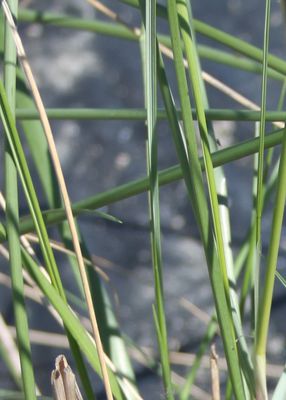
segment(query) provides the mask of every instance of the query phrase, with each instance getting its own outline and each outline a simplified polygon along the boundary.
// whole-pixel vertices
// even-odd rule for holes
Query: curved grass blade
[[[286,195],[285,181],[286,177],[286,131],[285,131],[282,145],[280,162],[277,185],[276,197],[274,203],[274,208],[271,230],[269,247],[266,264],[266,272],[261,298],[259,305],[258,312],[257,331],[255,349],[258,370],[257,374],[262,373],[261,379],[263,379],[263,371],[265,371],[265,359],[266,347],[269,325],[271,305],[272,301],[274,284],[277,261],[283,218]],[[259,385],[258,389],[263,390]]]
[[[124,26],[117,23],[113,23],[93,20],[86,20],[79,18],[72,17],[68,15],[36,11],[24,9],[19,9],[19,21],[51,25],[71,29],[83,30],[116,37],[129,40],[138,40],[138,37]],[[252,62],[247,59],[241,59],[236,56],[223,51],[211,48],[207,46],[200,45],[198,48],[200,56],[220,63],[251,72],[260,73],[262,70],[260,64]],[[262,61],[262,54],[261,50],[254,46],[248,47],[250,45],[244,41],[238,42],[234,41],[235,51],[239,51],[241,42],[247,46],[247,51],[246,56],[252,58],[253,48],[257,57],[253,58],[258,61]],[[283,79],[283,74],[278,72],[270,68],[268,70],[269,77],[276,79]],[[170,45],[170,39],[164,35],[158,35],[159,41],[168,46]],[[167,13],[163,5],[156,5],[159,11],[159,15],[167,18]],[[231,35],[224,34],[220,39],[225,44],[231,42]],[[202,22],[195,20],[198,31],[206,31],[205,26]],[[212,38],[216,38],[216,32],[224,33],[212,27],[212,31],[207,34]],[[132,6],[138,6],[138,2]],[[224,35],[228,36],[227,40]],[[273,61],[275,64],[275,57]]]
[[[68,193],[53,135],[50,124],[45,111],[43,103],[24,49],[21,39],[19,35],[10,10],[6,0],[2,0],[2,6],[6,19],[9,24],[13,37],[16,46],[17,54],[28,82],[30,86],[36,106],[39,112],[41,122],[44,130],[56,176],[59,186],[69,226],[73,244],[76,255],[81,278],[93,333],[96,343],[101,365],[104,385],[108,400],[112,400],[113,397],[111,389],[104,357],[104,352],[99,332],[97,320],[93,306],[91,293],[78,236]],[[53,254],[50,248],[51,256]],[[83,362],[81,367],[84,366]]]
[[[184,69],[182,53],[180,45],[179,23],[177,15],[176,4],[172,1],[168,1],[167,6],[174,58],[175,65],[182,110],[185,135],[189,162],[192,172],[193,207],[197,218],[205,250],[209,268],[209,272],[221,330],[227,359],[233,386],[237,398],[244,398],[243,389],[235,340],[233,324],[231,320],[230,309],[225,296],[224,290],[221,285],[223,285],[222,272],[217,258],[216,247],[211,226],[208,220],[206,198],[204,192],[200,166],[198,169],[199,158],[198,155],[194,128],[190,110],[191,110],[188,94],[188,88]]]
[[[19,355],[20,359],[23,390],[26,398],[32,399],[36,399],[36,388],[32,361],[27,314],[24,297],[24,290],[19,232],[19,216],[18,193],[17,172],[11,149],[7,140],[5,146],[4,165],[5,163],[5,192],[8,203],[6,209],[7,234],[8,238],[9,256],[9,261],[11,272],[11,278],[13,303],[16,329]],[[12,36],[7,23],[5,23],[4,60],[4,82],[8,95],[7,102],[9,102],[11,109],[15,111],[16,73],[16,51]],[[17,16],[18,3],[17,0],[10,0],[10,6],[15,16]]]
[[[135,382],[135,377],[119,328],[118,323],[112,310],[112,306],[107,293],[96,272],[91,269],[88,269],[89,280],[93,297],[93,301],[96,313],[98,317],[99,328],[103,339],[104,349],[114,362],[116,366],[123,375],[130,378],[130,382]],[[26,138],[38,172],[46,197],[51,208],[61,207],[62,205],[57,183],[53,170],[42,126],[39,120],[34,121],[24,120],[22,124]],[[23,74],[18,69],[17,78],[17,105],[20,107],[34,109],[36,114],[38,114],[24,80]],[[67,248],[72,249],[72,240],[69,229],[65,221],[59,226],[60,234]],[[76,260],[74,257],[69,257],[70,264],[80,291],[83,296],[83,290]],[[95,214],[100,217],[115,222],[121,223],[121,221],[114,217],[101,211],[96,211]],[[89,253],[82,237],[81,244],[86,257],[89,258]],[[94,210],[86,210],[86,212],[94,212]],[[89,386],[89,393],[92,393]],[[79,229],[78,233],[81,238]]]
[[[53,252],[51,248],[46,228],[36,194],[29,171],[25,157],[19,138],[17,131],[7,100],[5,90],[1,81],[0,82],[0,98],[1,108],[0,112],[7,140],[9,144],[13,158],[19,174],[27,200],[36,230],[38,235],[41,248],[49,275],[53,284],[57,289],[61,296],[66,299],[65,294],[55,260]],[[93,397],[92,388],[80,353],[75,342],[69,337],[72,350],[79,367],[79,371],[87,394],[91,398]]]
[[[239,355],[242,363],[244,375],[248,383],[250,390],[252,389],[253,375],[253,369],[250,355],[243,331],[238,298],[236,287],[237,287],[234,269],[231,245],[230,220],[228,207],[226,179],[222,167],[214,169],[212,164],[210,151],[217,150],[217,144],[212,127],[207,118],[205,113],[205,109],[209,108],[208,103],[207,96],[202,77],[202,73],[196,47],[195,31],[193,28],[193,20],[190,2],[184,0],[177,2],[178,17],[181,24],[181,29],[183,42],[188,64],[189,77],[192,84],[196,106],[198,121],[205,161],[205,166],[209,188],[213,216],[220,261],[225,279],[226,287],[226,296],[231,306],[236,335],[239,338],[238,343]],[[219,204],[218,199],[224,199]]]

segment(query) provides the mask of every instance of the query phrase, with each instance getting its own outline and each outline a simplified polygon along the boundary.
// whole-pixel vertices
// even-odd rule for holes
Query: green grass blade
[[[36,194],[19,137],[7,100],[5,90],[1,81],[0,82],[0,98],[1,108],[0,113],[6,137],[10,147],[12,156],[18,171],[23,187],[24,191],[30,210],[35,228],[39,238],[40,245],[46,265],[51,280],[64,300],[65,298],[65,294],[55,260],[53,252],[51,248],[46,228]],[[90,400],[93,396],[92,389],[85,366],[76,342],[68,335],[72,351],[79,368],[80,375],[87,395]]]
[[[24,9],[20,9],[19,12],[19,21],[36,23],[43,24],[48,24],[53,26],[57,26],[65,28],[82,30],[99,33],[106,35],[109,35],[131,40],[137,40],[136,35],[130,30],[124,26],[118,24],[107,22],[100,21],[92,19],[93,20],[84,20],[80,18],[72,17],[66,15],[62,15],[53,13],[49,13]]]
[[[38,114],[38,112],[30,95],[30,93],[26,85],[24,76],[21,70],[17,68],[17,81],[16,104],[20,109],[30,109],[37,117],[35,120],[21,120],[21,124],[35,165],[37,170],[44,193],[50,207],[53,208],[61,207],[60,195],[56,179],[55,180],[47,145],[42,126],[38,118]]]
[[[4,163],[5,165],[5,185],[7,230],[9,253],[9,261],[11,272],[11,280],[15,323],[17,336],[17,340],[21,367],[22,381],[24,394],[27,399],[36,399],[36,388],[32,361],[27,314],[24,297],[24,288],[22,270],[22,264],[19,233],[19,217],[18,194],[17,171],[10,145],[6,140],[5,147]],[[5,23],[4,62],[4,81],[8,96],[7,101],[10,105],[12,110],[15,110],[16,76],[16,51],[11,33],[7,23]],[[10,0],[9,4],[15,16],[17,16],[18,4],[17,0]]]
[[[217,311],[230,373],[235,393],[238,399],[244,398],[243,389],[235,341],[233,325],[231,321],[230,310],[224,293],[222,272],[218,262],[215,244],[212,231],[207,214],[207,207],[200,168],[198,168],[199,159],[197,149],[194,126],[191,116],[191,110],[188,93],[188,88],[184,69],[182,53],[180,42],[179,25],[175,2],[168,0],[168,15],[176,73],[181,104],[185,135],[189,161],[192,172],[193,207],[197,217],[208,262],[210,278],[214,295]]]
[[[99,208],[144,192],[149,191],[149,183],[148,178],[140,178],[114,188],[82,200],[73,204],[73,211],[74,215],[79,215],[83,210]],[[214,167],[220,166],[230,162],[235,161],[253,154],[257,152],[259,148],[259,139],[251,139],[229,147],[229,148],[217,151],[212,154],[212,159]],[[183,178],[181,167],[177,165],[163,170],[159,172],[159,185],[165,185],[176,181]],[[51,214],[48,210],[43,212],[43,217],[46,225],[59,224],[66,219],[65,213],[63,209],[56,210],[58,211],[53,210]],[[265,148],[269,148],[281,144],[283,137],[283,130],[278,130],[273,132],[265,137]],[[29,215],[20,219],[20,233],[22,234],[30,232],[34,230],[34,226],[33,221]],[[4,225],[0,223],[0,242],[6,241],[6,230]],[[204,170],[203,162],[200,158],[200,167]]]
[[[266,0],[265,5],[265,19],[264,30],[263,53],[263,67],[262,82],[261,105],[261,117],[259,127],[259,138],[260,140],[258,156],[257,177],[256,210],[256,244],[257,248],[256,255],[256,263],[254,275],[254,330],[256,334],[255,342],[257,342],[260,328],[256,329],[257,321],[262,318],[258,314],[259,301],[259,294],[260,286],[259,282],[260,276],[260,265],[261,243],[261,223],[263,203],[263,196],[264,156],[265,120],[265,116],[267,96],[267,77],[268,57],[269,41],[270,19],[270,10],[271,2],[270,0]],[[266,379],[266,356],[260,352],[258,357],[256,357],[255,368],[256,393],[258,397],[262,396],[266,398],[267,396]]]
[[[230,52],[213,48],[209,46],[203,45],[198,45],[198,53],[200,57],[217,63],[237,69],[261,75],[263,69],[260,63],[256,61],[230,53]],[[283,80],[284,76],[276,71],[268,67],[267,73],[268,77],[277,80]]]
[[[211,207],[214,224],[215,237],[217,242],[218,249],[218,253],[224,279],[225,290],[228,298],[229,294],[229,284],[227,275],[225,255],[219,209],[214,172],[211,158],[209,142],[209,136],[207,122],[204,110],[204,101],[202,94],[200,74],[193,42],[189,25],[187,6],[185,0],[181,0],[180,2],[177,2],[177,11],[179,20],[184,22],[184,28],[181,27],[181,31],[188,64],[188,70],[194,95],[200,133],[204,164],[206,174]]]
[[[27,10],[20,10],[19,15],[19,20],[25,22],[34,22],[73,29],[79,29],[122,38],[132,40],[138,40],[138,37],[129,30],[123,25],[100,21],[89,20],[85,20],[64,15]],[[206,46],[199,46],[199,52],[201,56],[224,64],[249,71],[258,73],[262,70],[260,64],[251,63],[250,60],[239,60],[236,56],[230,55],[222,51],[210,48]],[[195,21],[198,31],[202,30],[206,34],[213,38],[219,38],[225,44],[231,43],[231,35],[224,34],[220,31],[212,28],[211,32],[206,33],[205,24]],[[241,42],[246,46],[243,46],[244,53],[247,48],[246,55],[252,58],[253,51],[255,48],[255,60],[262,61],[262,52],[257,48],[250,45],[242,41],[237,43],[234,39],[235,50],[239,51]],[[269,77],[276,79],[283,79],[283,75],[269,68]],[[170,45],[170,41],[168,37],[159,35],[160,41],[168,46]],[[156,7],[162,12],[160,14],[166,17],[167,13],[163,6],[160,5]],[[280,60],[273,56],[273,62]],[[286,66],[279,67],[285,70]],[[218,31],[221,35],[216,35]]]
[[[3,400],[26,400],[26,398],[23,393],[11,390],[0,389],[0,399]],[[52,400],[52,398],[51,397],[43,396],[37,396],[37,400]]]
[[[269,247],[266,264],[266,273],[260,302],[258,312],[256,343],[255,351],[256,353],[256,361],[258,370],[257,373],[261,372],[263,374],[265,367],[265,356],[267,339],[269,326],[270,314],[273,292],[276,268],[283,218],[286,195],[286,188],[284,183],[286,178],[286,133],[285,131],[283,139],[279,169],[276,196],[274,203],[274,208],[271,230]]]
[[[95,271],[89,268],[88,272],[95,311],[98,318],[98,324],[101,335],[104,339],[104,348],[106,352],[112,360],[120,373],[127,378],[134,384],[135,380],[135,376],[126,348],[125,344],[122,338],[119,326],[113,311],[113,307],[103,284]],[[45,135],[40,120],[34,121],[22,121],[22,125],[35,163],[40,180],[49,204],[51,208],[61,207],[62,203],[57,182],[51,162]],[[23,108],[28,107],[35,110],[37,112],[22,74],[19,70],[18,72],[18,79],[17,102],[18,106]],[[80,372],[83,372],[82,379],[85,385],[85,389],[89,398],[93,398],[92,388],[76,345],[74,345],[73,350],[77,355],[78,368]],[[70,231],[67,222],[63,222],[59,227],[61,237],[67,248],[72,248],[72,241]],[[70,257],[69,260],[77,283],[80,291],[82,291],[82,285],[77,263],[74,257]],[[122,222],[106,213],[97,210],[95,214],[101,218],[107,219],[114,222]],[[86,258],[91,259],[83,238],[81,236],[81,245],[84,250]]]
[[[265,20],[264,35],[263,58],[262,88],[261,97],[261,114],[259,128],[259,133],[260,143],[258,157],[258,167],[257,172],[258,176],[257,181],[257,210],[256,208],[257,216],[257,244],[260,249],[261,235],[261,221],[262,211],[263,181],[264,169],[263,165],[264,157],[264,148],[265,126],[265,114],[266,110],[267,90],[267,78],[268,56],[269,40],[270,18],[270,8],[271,2],[270,0],[266,0]]]
[[[243,258],[243,264],[245,261],[245,274],[241,291],[240,307],[242,315],[244,314],[244,308],[246,299],[249,292],[253,287],[253,273],[255,264],[256,238],[256,226],[255,209],[256,205],[255,202],[257,187],[257,173],[258,155],[254,154],[254,167],[253,190],[253,209],[252,224],[249,232],[246,236],[246,238],[240,252],[242,254],[244,248],[248,247],[247,253],[242,257],[238,254],[238,259]],[[265,169],[264,167],[263,186],[263,210],[268,202],[275,186],[277,180],[279,167],[279,160],[277,160],[269,177],[269,173],[273,156],[273,148],[270,148],[267,155]],[[277,107],[278,111],[282,110],[286,93],[286,81],[284,80],[281,90]],[[258,132],[257,128],[255,132]]]
[[[58,290],[62,290],[59,283],[60,280],[58,272],[49,243],[49,239],[47,234],[46,229],[42,216],[37,197],[32,181],[24,154],[17,131],[7,100],[5,89],[0,81],[1,111],[1,116],[5,131],[6,137],[12,152],[23,187],[28,203],[35,227],[38,234],[44,258],[52,281],[55,287],[58,287]]]
[[[170,400],[174,398],[171,383],[171,376],[168,345],[168,338],[165,313],[163,276],[162,265],[161,238],[159,195],[158,164],[157,160],[158,156],[157,134],[156,132],[157,120],[157,79],[156,75],[157,71],[156,52],[156,2],[152,0],[147,0],[145,4],[142,8],[145,12],[145,36],[146,76],[145,80],[146,86],[147,129],[148,133],[147,150],[147,169],[150,183],[149,198],[149,208],[151,235],[151,241],[155,296],[156,300],[155,307],[154,316],[157,328],[157,334],[161,360],[163,380],[165,391],[164,397]]]
[[[232,252],[230,246],[231,240],[228,208],[223,205],[219,205],[218,200],[219,196],[227,199],[227,190],[225,186],[225,178],[222,170],[218,169],[215,173],[211,158],[210,147],[210,141],[212,144],[212,148],[216,147],[215,140],[209,135],[209,126],[205,115],[206,95],[203,89],[200,67],[196,54],[192,28],[190,24],[189,12],[187,5],[186,0],[181,0],[177,5],[179,20],[186,22],[181,27],[182,36],[188,64],[189,77],[192,85],[195,100],[202,146],[211,206],[214,229],[218,252],[218,256],[224,281],[225,293],[229,309],[229,312],[232,316],[235,329],[236,337],[240,338],[238,342],[239,353],[244,373],[250,389],[253,381],[251,357],[246,343],[241,320],[239,305],[236,287],[235,272],[234,274]]]
[[[74,339],[78,344],[90,364],[101,378],[101,368],[96,348],[94,342],[88,334],[74,313],[70,309],[66,303],[61,297],[55,288],[53,287],[42,273],[35,262],[25,250],[22,250],[22,255],[25,267],[31,275],[37,284],[37,285],[60,315],[66,327]],[[111,381],[111,385],[114,396],[118,399],[123,399],[121,391],[118,386],[117,379],[112,371],[108,369],[109,376]]]
[[[263,62],[263,51],[256,46],[252,45],[247,42],[232,35],[228,34],[224,32],[219,29],[215,28],[210,25],[199,20],[195,19],[194,22],[194,27],[197,33],[199,33],[209,38],[230,48],[235,51],[261,63]],[[269,67],[273,68],[275,71],[279,72],[284,75],[286,74],[286,62],[280,58],[269,53]],[[169,18],[168,17],[167,7],[161,4],[157,4],[157,15],[165,19]],[[130,6],[138,8],[138,0],[120,0],[121,2],[129,4]]]
[[[74,108],[60,108],[56,109],[52,108],[46,110],[49,119],[52,120],[131,120],[146,120],[147,114],[145,109],[141,108],[111,109],[113,108],[90,109]],[[216,109],[212,108],[204,111],[208,120],[217,121],[259,121],[261,115],[260,111],[253,111],[242,109],[238,110],[224,109]],[[16,111],[16,118],[21,121],[36,120],[40,118],[37,111],[28,108],[24,109],[18,108]],[[277,121],[283,122],[286,118],[286,112],[282,111],[267,111],[265,115],[265,120],[270,122]],[[167,114],[165,110],[159,108],[157,115],[158,120],[167,119]],[[197,119],[196,111],[192,109],[192,115],[193,119]],[[181,117],[181,110],[177,110],[179,116]]]
[[[190,397],[191,389],[196,377],[202,358],[205,353],[209,348],[212,341],[218,329],[217,319],[213,317],[209,323],[204,336],[202,339],[194,361],[192,366],[186,375],[186,381],[183,386],[179,395],[180,400],[188,400]]]

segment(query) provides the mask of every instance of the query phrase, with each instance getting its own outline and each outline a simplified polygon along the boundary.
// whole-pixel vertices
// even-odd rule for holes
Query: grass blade
[[[286,397],[286,368],[285,366],[282,374],[280,378],[272,396],[272,400],[278,400],[282,399]]]
[[[156,132],[157,120],[157,80],[156,75],[157,71],[156,52],[156,2],[152,0],[147,0],[145,7],[145,27],[146,31],[145,36],[146,74],[146,91],[147,123],[148,136],[147,149],[147,167],[150,185],[149,196],[149,208],[151,231],[151,241],[155,294],[156,302],[154,312],[155,323],[161,359],[162,371],[165,393],[164,397],[170,400],[174,398],[171,383],[171,379],[168,344],[168,340],[164,302],[163,275],[162,266],[161,243],[160,212],[159,201],[159,187],[157,157],[157,136]]]
[[[208,262],[210,277],[220,325],[230,372],[235,393],[237,398],[244,398],[243,389],[236,350],[233,326],[231,322],[230,310],[222,286],[222,272],[219,266],[217,256],[212,230],[208,220],[206,200],[202,182],[201,170],[197,168],[198,158],[197,148],[193,123],[191,117],[187,83],[184,69],[182,53],[180,45],[179,24],[175,2],[168,1],[168,15],[172,41],[172,46],[173,52],[179,91],[181,102],[185,134],[189,161],[192,172],[193,207],[197,218]],[[220,276],[220,280],[216,279]]]
[[[39,269],[36,263],[26,251],[22,250],[22,255],[25,267],[37,284],[37,285],[45,295],[60,315],[65,325],[75,340],[93,368],[100,377],[101,375],[101,369],[96,347],[93,341],[84,328],[78,319],[58,293]],[[113,371],[110,368],[108,371],[112,389],[116,399],[123,399],[122,394]],[[112,366],[111,362],[109,366]]]
[[[83,210],[99,208],[127,198],[145,192],[149,189],[149,185],[148,178],[140,178],[114,188],[82,200],[73,204],[73,209],[74,215],[79,215]],[[259,138],[244,141],[230,147],[213,153],[212,158],[214,167],[220,166],[225,164],[248,156],[258,152],[259,146]],[[182,178],[182,171],[180,166],[177,165],[163,170],[159,172],[159,185],[166,185]],[[59,209],[56,211],[44,211],[43,216],[45,224],[49,225],[61,223],[66,218],[64,209]],[[273,132],[265,137],[265,148],[269,148],[281,144],[283,137],[283,130],[278,130]],[[33,221],[29,215],[20,219],[20,233],[22,234],[30,232],[34,230]],[[4,225],[0,223],[0,242],[6,241],[6,230]],[[200,158],[200,167],[204,170],[203,162]]]
[[[256,349],[259,332],[259,328],[255,329],[258,323],[258,319],[261,319],[260,310],[258,311],[260,294],[259,293],[260,265],[261,243],[261,223],[263,203],[263,196],[264,156],[265,121],[265,116],[267,96],[267,77],[268,57],[269,41],[270,19],[270,12],[271,0],[266,0],[265,5],[265,19],[264,30],[263,53],[262,93],[261,94],[261,115],[259,127],[259,136],[260,142],[259,146],[257,171],[256,216],[256,263],[254,275],[254,330],[256,334],[255,341],[255,345]],[[256,396],[267,399],[266,376],[266,366],[265,353],[264,356],[261,353],[255,358]]]
[[[120,329],[112,308],[113,308],[107,292],[101,282],[97,274],[94,270],[89,268],[88,272],[96,315],[98,316],[98,322],[105,351],[114,362],[116,366],[123,375],[130,378],[131,383],[135,381],[134,373],[126,350],[125,345],[120,333]],[[48,201],[50,208],[62,207],[62,203],[55,175],[52,167],[47,144],[42,126],[39,120],[32,121],[26,120],[21,120],[26,138],[38,172],[43,189]],[[17,80],[17,104],[19,107],[33,109],[38,118],[38,113],[31,98],[22,73],[18,69]],[[67,248],[72,249],[72,240],[67,222],[63,221],[63,223],[59,226],[60,234]],[[69,257],[70,264],[80,291],[84,296],[80,276],[76,259],[75,257]],[[103,212],[95,212],[99,217],[108,219],[116,222],[120,222],[115,218]],[[78,230],[85,257],[90,258],[89,253],[83,239]],[[118,332],[117,336],[113,332]]]
[[[265,370],[265,361],[266,345],[268,333],[271,307],[277,261],[281,232],[284,210],[286,195],[286,189],[284,184],[286,177],[286,136],[284,132],[279,169],[276,196],[274,204],[274,210],[272,222],[269,249],[266,264],[266,273],[260,301],[258,311],[257,331],[255,353],[256,351],[257,365],[263,370],[258,370],[257,374],[261,373],[262,375]]]
[[[104,384],[108,400],[112,400],[113,397],[104,357],[104,352],[101,340],[96,317],[93,306],[91,294],[80,245],[75,223],[67,190],[52,132],[44,107],[43,103],[24,50],[22,43],[6,0],[2,0],[2,4],[5,15],[11,29],[16,47],[18,56],[31,89],[46,137],[51,156],[63,201],[72,238],[74,248],[77,258],[80,273],[84,290],[87,306],[101,364]]]
[[[19,216],[18,205],[17,172],[10,146],[6,140],[5,149],[5,189],[6,197],[8,202],[6,210],[7,233],[10,259],[11,277],[13,300],[14,312],[18,346],[20,359],[23,390],[26,398],[32,399],[36,399],[36,390],[34,374],[32,362],[27,315],[24,297],[24,291],[19,233]],[[4,81],[6,89],[9,94],[8,101],[12,110],[15,110],[16,76],[16,51],[11,33],[8,24],[5,23],[4,62]],[[15,15],[17,15],[18,4],[16,0],[11,0],[10,5]]]

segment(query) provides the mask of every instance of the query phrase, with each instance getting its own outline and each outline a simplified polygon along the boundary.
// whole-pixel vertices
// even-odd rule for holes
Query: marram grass
[[[0,343],[2,360],[21,392],[0,390],[0,397],[33,399],[52,395],[51,386],[43,392],[37,381],[39,377],[29,339],[29,307],[25,301],[25,289],[33,282],[67,337],[75,362],[73,368],[83,398],[95,398],[94,374],[104,380],[109,399],[141,399],[135,369],[127,349],[142,352],[126,335],[117,317],[107,291],[96,272],[89,266],[93,264],[84,236],[73,219],[69,221],[74,231],[69,231],[66,213],[67,203],[60,197],[66,182],[58,183],[56,179],[60,164],[55,171],[48,154],[49,146],[44,136],[43,119],[35,105],[22,67],[29,59],[20,52],[20,58],[16,64],[16,47],[11,28],[15,22],[7,22],[7,9],[24,24],[37,23],[57,29],[82,30],[98,35],[97,41],[104,35],[124,46],[130,41],[138,42],[141,52],[141,70],[137,76],[143,76],[144,91],[143,108],[89,108],[48,108],[42,112],[51,120],[130,121],[146,121],[146,148],[139,149],[146,157],[147,172],[145,177],[129,181],[71,204],[70,217],[91,213],[102,207],[148,191],[149,198],[150,244],[153,268],[154,304],[150,312],[153,318],[159,357],[141,358],[162,383],[163,398],[187,400],[196,394],[197,376],[204,354],[209,353],[214,336],[219,333],[228,370],[227,377],[220,388],[225,398],[265,400],[271,394],[267,383],[266,367],[269,361],[266,352],[271,321],[271,310],[285,204],[286,139],[283,123],[286,119],[284,107],[286,62],[271,52],[271,1],[266,0],[263,45],[262,49],[194,18],[190,0],[167,0],[166,5],[150,0],[121,0],[123,8],[132,7],[141,19],[139,26],[132,26],[114,12],[116,2],[104,5],[99,1],[92,1],[97,10],[96,17],[89,19],[34,10],[32,6],[18,11],[17,1],[2,1],[6,16],[0,17],[6,33],[0,35],[4,79],[0,83],[0,111],[5,141],[5,155],[3,163],[5,174],[6,220],[0,224],[0,244],[8,246],[14,313],[21,373],[16,373],[4,343]],[[180,179],[184,181],[208,269],[208,275],[215,311],[197,348],[193,365],[178,376],[170,355],[171,345],[168,335],[169,320],[165,305],[164,276],[164,253],[161,248],[162,234],[160,210],[160,187]],[[253,109],[229,108],[221,109],[210,106],[201,62],[205,58],[234,72],[238,70],[261,77],[261,104]],[[248,233],[238,253],[234,254],[231,239],[236,233],[229,217],[227,179],[224,170],[227,164],[254,155],[254,161],[252,189],[245,196],[253,197],[253,210],[245,229]],[[252,127],[259,135],[220,149],[216,142],[214,121],[255,122]],[[53,253],[54,241],[47,235],[50,224],[56,227],[61,240],[68,248],[71,274],[80,295],[76,298],[62,282],[59,266]],[[160,171],[158,165],[158,154],[161,144],[158,138],[162,118],[170,126],[164,134],[171,134],[179,164]],[[86,307],[84,294],[90,291],[90,304],[97,317],[99,340],[96,345],[81,317],[71,308],[77,303],[82,313]],[[35,177],[27,162],[27,156],[18,129],[21,124],[49,209],[42,210],[34,183]],[[274,80],[282,86],[278,110],[268,110],[267,93]],[[261,226],[266,205],[274,198],[269,239],[263,237]],[[28,236],[24,241],[19,236],[31,232],[37,235],[43,267],[29,248]],[[285,373],[281,373],[274,387],[274,400],[284,399],[286,391]],[[22,187],[29,209],[29,215],[19,217],[18,182]],[[203,392],[205,396],[218,396],[219,390],[210,392],[219,381],[214,382],[207,371],[204,378],[208,392]],[[263,239],[268,243],[264,275],[262,269],[261,244]],[[252,320],[253,340],[246,340],[247,316]],[[168,26],[168,33],[161,34],[158,21],[162,19]],[[84,275],[78,273],[76,258],[82,251],[84,258],[78,257]],[[167,66],[171,62],[176,78],[170,80]],[[213,45],[200,44],[201,35],[211,40]],[[116,218],[97,211],[98,216],[117,222]],[[268,131],[268,121],[281,128]],[[240,94],[229,90],[239,102]],[[174,268],[173,279],[179,279]],[[79,276],[85,276],[84,286]],[[190,264],[190,283],[193,278]],[[224,91],[223,81],[218,86]],[[45,371],[50,380],[51,371]],[[72,373],[70,383],[76,380]]]

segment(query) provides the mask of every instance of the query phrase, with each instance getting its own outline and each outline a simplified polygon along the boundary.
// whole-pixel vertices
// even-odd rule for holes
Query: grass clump
[[[209,398],[219,399],[222,391],[227,399],[267,399],[271,391],[267,383],[267,359],[266,352],[286,196],[285,181],[286,165],[284,111],[286,61],[269,52],[271,1],[266,0],[263,46],[259,48],[194,18],[190,0],[167,0],[166,5],[148,0],[121,0],[123,10],[134,9],[141,22],[140,27],[128,24],[116,11],[116,3],[108,5],[96,0],[89,0],[91,10],[96,9],[95,17],[89,19],[34,10],[34,3],[21,10],[16,0],[2,0],[2,24],[4,33],[1,37],[3,68],[3,79],[0,83],[0,111],[5,139],[4,159],[5,185],[1,203],[6,219],[0,226],[1,254],[8,258],[10,268],[6,275],[13,299],[16,341],[2,317],[4,335],[0,336],[0,354],[20,392],[0,392],[0,398],[43,398],[31,350],[31,329],[29,325],[29,306],[25,300],[31,288],[34,300],[45,306],[62,330],[61,338],[69,349],[74,361],[73,371],[78,377],[78,384],[64,356],[57,364],[61,380],[54,396],[66,398],[69,391],[77,398],[95,399],[94,373],[102,382],[107,399],[142,399],[130,354],[137,357],[162,380],[165,399]],[[72,30],[81,30],[112,37],[116,40],[137,42],[140,50],[144,95],[144,108],[107,108],[53,109],[45,108],[17,27],[21,23],[34,23]],[[128,338],[120,324],[108,292],[98,272],[76,217],[94,212],[96,216],[117,223],[122,221],[97,209],[148,191],[148,209],[153,273],[154,303],[152,313],[159,355],[142,356],[142,349]],[[195,354],[191,367],[178,376],[168,336],[168,316],[165,301],[160,187],[180,179],[184,182],[208,269],[209,287],[213,297],[214,311]],[[67,120],[146,121],[146,176],[71,203],[50,123],[52,119]],[[227,164],[254,155],[253,167],[248,172],[254,176],[249,198],[253,198],[252,213],[245,229],[248,233],[238,252],[234,252],[232,237],[236,235],[231,220],[228,204],[228,181],[224,171]],[[207,59],[220,65],[258,75],[261,79],[261,102],[256,104],[202,69],[202,59]],[[217,120],[234,122],[253,121],[253,137],[221,149],[217,142],[215,124]],[[163,170],[159,169],[160,142],[158,138],[161,119],[168,123],[178,164]],[[241,109],[233,108],[211,108],[206,83],[212,85],[240,105]],[[60,265],[54,253],[55,249],[67,254],[76,295],[63,283]],[[273,200],[273,210],[264,266],[262,221],[266,205]],[[278,110],[268,110],[267,101],[268,86],[274,81],[282,86]],[[205,355],[210,352],[211,372],[204,380],[207,387],[203,390],[197,386],[198,372]],[[283,399],[286,391],[284,368],[272,392],[275,400]],[[20,217],[18,179],[21,185],[30,213]],[[220,334],[224,367],[220,364],[213,342]],[[48,207],[44,210],[34,181],[39,181]],[[55,226],[60,241],[53,240],[47,229]],[[200,44],[200,36],[212,40],[213,46]],[[29,166],[26,146],[34,161],[35,171]],[[220,383],[221,368],[227,369],[226,379]],[[18,356],[12,358],[7,345],[8,341]],[[160,34],[161,23],[168,27],[168,33]],[[46,334],[42,344],[52,346]],[[169,77],[170,65],[174,73],[173,79]],[[194,276],[190,264],[190,283]],[[54,384],[58,372],[53,372]],[[278,273],[279,279],[285,283],[282,275]],[[25,135],[25,146],[20,131]],[[246,340],[250,329],[251,340]],[[173,279],[177,279],[175,269]]]

